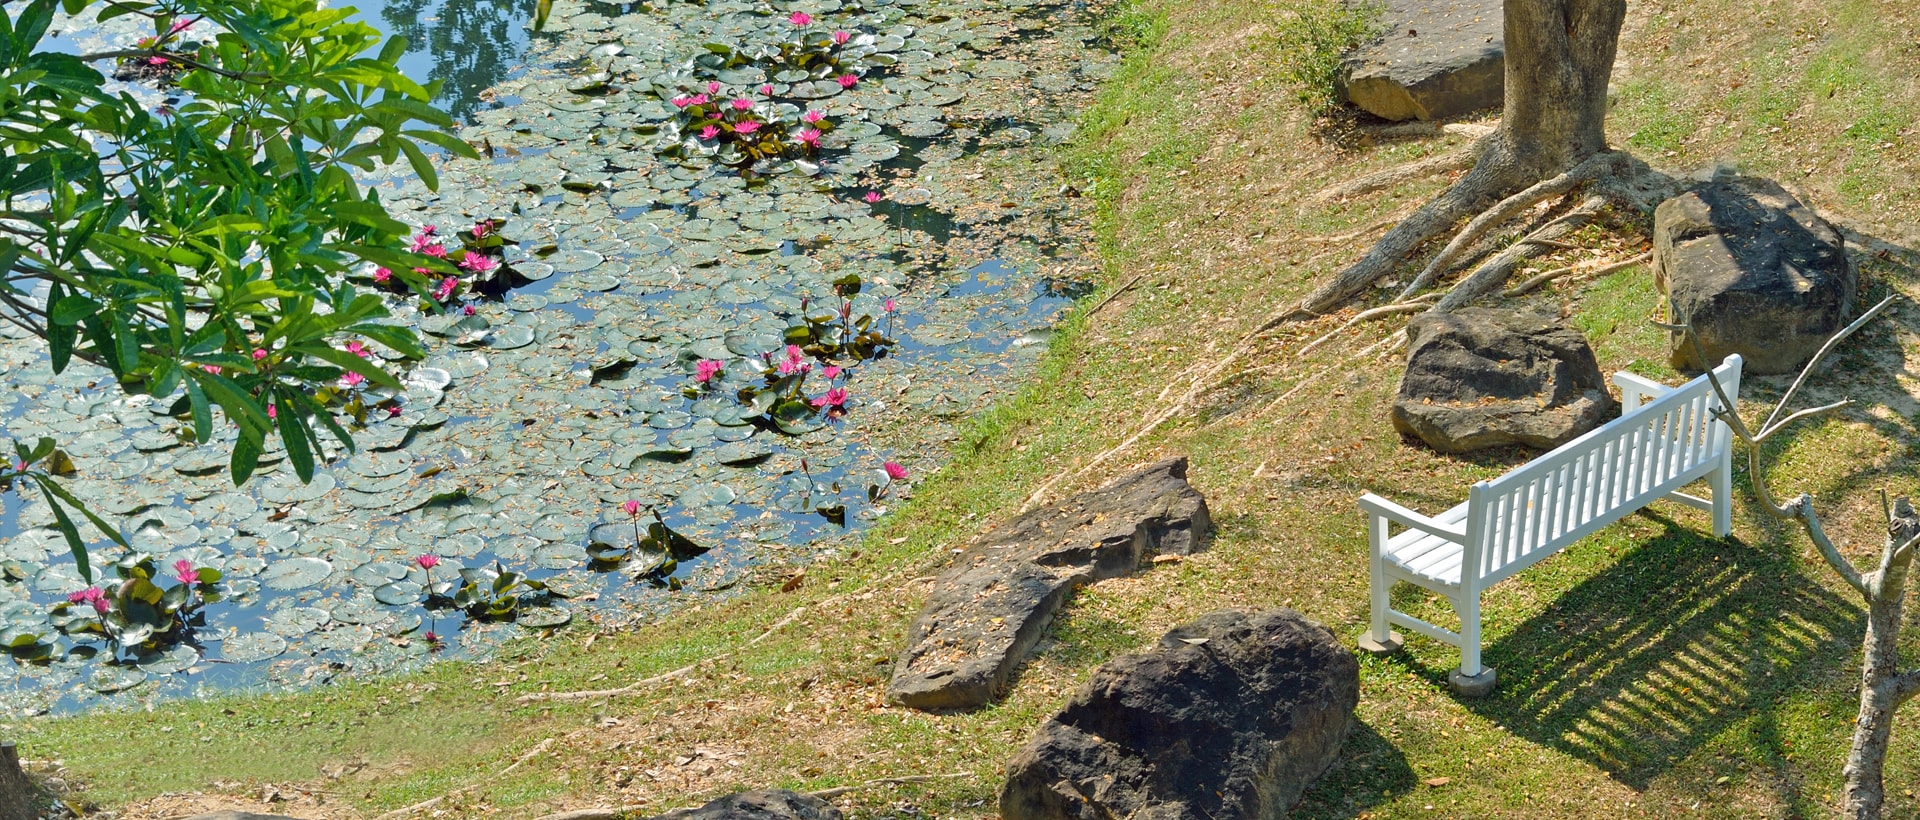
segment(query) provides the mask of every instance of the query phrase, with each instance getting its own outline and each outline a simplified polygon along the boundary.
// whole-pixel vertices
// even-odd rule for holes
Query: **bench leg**
[[[1496,675],[1495,670],[1481,666],[1481,631],[1479,598],[1477,592],[1453,601],[1461,621],[1460,644],[1462,659],[1460,667],[1449,675],[1449,683],[1456,693],[1465,697],[1481,697],[1490,693],[1494,686]]]
[[[1382,556],[1388,535],[1386,519],[1376,516],[1371,518],[1370,535],[1370,624],[1367,632],[1362,635],[1358,643],[1360,650],[1375,655],[1387,655],[1397,653],[1404,645],[1402,638],[1391,630],[1388,618],[1391,606],[1389,595],[1390,582],[1385,574]]]
[[[1732,497],[1732,470],[1731,451],[1722,454],[1721,462],[1709,476],[1712,499],[1712,533],[1717,538],[1725,538],[1731,534]]]

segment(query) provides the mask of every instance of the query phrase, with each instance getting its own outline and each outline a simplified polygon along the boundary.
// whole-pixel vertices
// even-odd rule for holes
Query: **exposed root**
[[[1339,361],[1326,365],[1304,378],[1287,391],[1244,419],[1258,418],[1269,413],[1334,371],[1349,368],[1355,362],[1384,349],[1396,348],[1405,341],[1405,331],[1402,329]],[[1209,427],[1222,423],[1235,416],[1226,416]]]
[[[1578,265],[1559,268],[1536,275],[1503,292],[1503,296],[1510,298],[1521,296],[1546,283],[1573,273],[1582,272],[1588,276],[1602,276],[1629,267],[1647,262],[1653,257],[1650,251],[1628,259],[1606,264],[1599,267],[1584,270]]]
[[[954,773],[931,775],[917,775],[874,779],[852,785],[816,791],[807,793],[808,796],[824,799],[830,799],[847,793],[874,786],[926,782],[969,777],[973,776],[973,772],[954,772]]]
[[[393,810],[377,816],[374,820],[391,820],[433,807],[451,798],[473,790],[482,784],[477,783],[461,787],[435,797],[398,809]],[[547,738],[537,744],[495,775],[496,779],[511,773],[527,762],[548,750],[555,743],[555,738]]]
[[[1473,218],[1402,292],[1394,301],[1403,301],[1429,284],[1448,269],[1459,254],[1488,231],[1511,219],[1525,209],[1545,200],[1562,194],[1597,177],[1620,160],[1618,154],[1609,152],[1594,155],[1566,172],[1535,184],[1507,198]]]
[[[543,816],[536,820],[623,820],[648,810],[646,806],[634,805],[614,808],[598,808],[567,811]]]
[[[1135,275],[1127,282],[1107,295],[1097,304],[1087,311],[1086,316],[1090,317],[1096,314],[1109,303],[1119,296],[1132,288],[1145,276],[1146,272],[1144,271]]]
[[[1377,139],[1399,139],[1433,137],[1445,134],[1458,134],[1476,138],[1486,136],[1496,130],[1497,122],[1489,124],[1461,123],[1448,123],[1443,125],[1432,121],[1415,121],[1388,125],[1358,127],[1358,132]]]
[[[1305,237],[1301,241],[1316,244],[1333,244],[1344,243],[1376,232],[1389,227],[1405,218],[1406,213],[1400,213],[1386,218],[1361,229],[1337,235],[1320,237]]]
[[[1431,238],[1451,228],[1458,220],[1480,211],[1500,192],[1487,181],[1471,174],[1440,196],[1427,202],[1391,229],[1360,259],[1314,290],[1297,306],[1276,313],[1255,330],[1256,334],[1288,322],[1317,317],[1332,311],[1400,264],[1413,250]]]
[[[1548,223],[1507,248],[1460,281],[1434,306],[1434,311],[1444,313],[1462,307],[1500,288],[1522,264],[1550,249],[1577,249],[1577,247],[1558,241],[1559,237],[1571,234],[1592,221],[1609,200],[1603,196],[1595,195],[1587,198],[1571,212]]]
[[[1481,144],[1477,142],[1468,148],[1428,157],[1392,168],[1374,172],[1318,192],[1311,197],[1312,201],[1323,203],[1347,199],[1386,189],[1407,182],[1471,168],[1479,156]]]
[[[567,702],[616,697],[633,694],[651,686],[682,676],[699,668],[728,658],[732,653],[721,653],[670,671],[636,681],[625,686],[611,689],[564,692],[538,692],[526,694],[516,699],[516,704],[556,701]],[[795,622],[807,608],[803,606],[794,610],[747,643],[749,647],[756,645],[777,631]]]
[[[1429,309],[1433,300],[1438,298],[1438,294],[1428,294],[1409,301],[1373,308],[1359,313],[1335,329],[1315,339],[1296,352],[1295,357],[1302,358],[1322,344],[1358,324],[1392,315],[1425,311]]]

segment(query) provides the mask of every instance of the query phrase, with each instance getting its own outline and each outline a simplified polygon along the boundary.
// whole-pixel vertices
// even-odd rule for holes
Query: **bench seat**
[[[1493,672],[1480,666],[1480,593],[1486,588],[1663,497],[1711,512],[1712,534],[1724,538],[1731,530],[1731,432],[1717,414],[1736,410],[1742,359],[1734,354],[1713,370],[1726,395],[1725,403],[1705,374],[1676,388],[1627,373],[1615,374],[1624,407],[1621,416],[1492,480],[1472,484],[1466,501],[1430,517],[1368,492],[1358,502],[1369,518],[1371,619],[1360,646],[1372,652],[1395,652],[1402,643],[1392,627],[1401,626],[1461,648],[1462,660],[1452,679],[1458,692],[1479,694],[1492,689]],[[1394,581],[1410,582],[1448,598],[1462,624],[1457,633],[1393,609],[1387,592]],[[1711,500],[1681,493],[1681,487],[1704,478],[1711,488]]]

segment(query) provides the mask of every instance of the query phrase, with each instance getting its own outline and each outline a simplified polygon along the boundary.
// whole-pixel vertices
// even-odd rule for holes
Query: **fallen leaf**
[[[1440,787],[1448,784],[1452,781],[1450,777],[1434,777],[1424,781],[1429,787]]]

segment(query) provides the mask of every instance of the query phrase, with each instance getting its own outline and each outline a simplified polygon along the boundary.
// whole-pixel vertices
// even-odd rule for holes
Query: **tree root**
[[[670,671],[639,680],[625,686],[611,689],[564,692],[536,692],[520,696],[515,702],[522,705],[530,703],[555,701],[566,702],[616,697],[633,694],[653,685],[673,679],[702,667],[728,658],[733,653],[721,653]],[[756,645],[775,632],[796,621],[807,608],[803,606],[797,608],[747,643],[749,647]]]
[[[480,784],[470,784],[418,803],[378,815],[374,820],[392,820],[438,805],[446,800],[477,788]],[[496,779],[511,773],[522,765],[548,750],[555,743],[555,738],[547,738],[538,743],[508,766],[495,775]]]
[[[1477,141],[1473,145],[1460,150],[1428,157],[1396,167],[1375,172],[1321,191],[1310,197],[1313,202],[1325,203],[1348,199],[1393,187],[1402,183],[1471,168],[1479,158],[1481,143]]]
[[[1565,193],[1580,185],[1593,179],[1618,162],[1619,155],[1609,152],[1594,155],[1564,173],[1537,183],[1507,198],[1473,218],[1401,293],[1394,301],[1404,301],[1446,271],[1458,255],[1486,232],[1511,219],[1525,209],[1545,200]]]
[[[881,785],[927,782],[973,776],[972,772],[957,772],[948,774],[906,776],[874,779],[850,786],[839,787],[805,793],[810,797],[826,800],[865,788]],[[622,820],[643,811],[656,811],[641,805],[573,810],[542,816],[535,820]]]
[[[1445,313],[1464,306],[1500,288],[1523,263],[1550,249],[1577,249],[1577,247],[1558,241],[1559,237],[1567,235],[1590,223],[1608,203],[1606,196],[1594,195],[1587,198],[1571,212],[1542,226],[1507,248],[1457,283],[1434,307],[1435,312]]]
[[[1580,266],[1576,265],[1556,269],[1536,275],[1503,292],[1503,296],[1510,298],[1521,296],[1546,283],[1575,272],[1581,272]],[[1602,276],[1629,267],[1647,262],[1653,257],[1650,251],[1627,259],[1606,264],[1583,272],[1586,276]]]
[[[1358,324],[1392,315],[1426,311],[1432,307],[1431,302],[1438,298],[1439,294],[1427,294],[1409,301],[1373,308],[1359,313],[1335,329],[1311,341],[1295,353],[1295,358],[1302,358],[1322,344]]]

